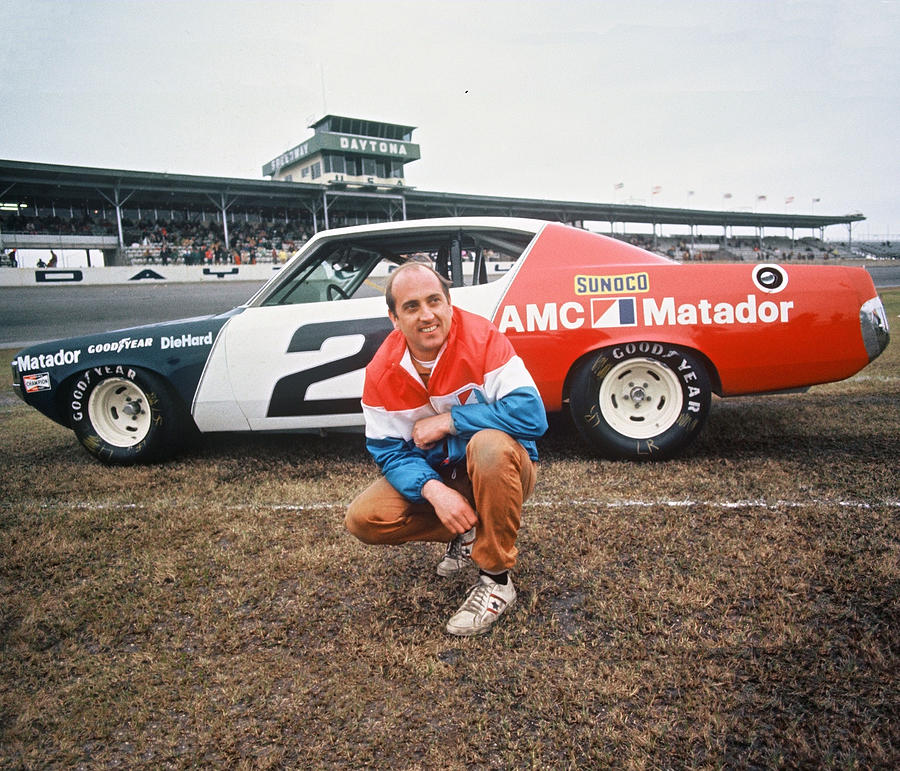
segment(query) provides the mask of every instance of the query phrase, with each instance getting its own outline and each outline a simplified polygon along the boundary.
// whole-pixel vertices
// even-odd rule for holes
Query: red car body
[[[861,308],[878,297],[870,276],[863,268],[819,265],[680,264],[615,239],[559,225],[547,225],[522,264],[493,321],[511,338],[536,380],[549,411],[562,408],[566,376],[576,361],[604,346],[654,341],[695,350],[708,360],[717,395],[728,396],[793,389],[847,378],[866,366],[884,348],[867,350],[861,327]],[[609,302],[624,298],[636,298],[634,324],[599,328],[591,325],[591,301]],[[778,284],[764,288],[757,278],[762,267]]]

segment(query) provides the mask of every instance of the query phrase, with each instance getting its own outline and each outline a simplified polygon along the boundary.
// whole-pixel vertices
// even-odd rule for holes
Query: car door
[[[236,401],[251,430],[280,430],[342,427],[364,425],[360,403],[365,366],[393,327],[387,316],[383,298],[375,297],[332,302],[251,307],[232,320],[225,334],[224,351],[229,382]]]

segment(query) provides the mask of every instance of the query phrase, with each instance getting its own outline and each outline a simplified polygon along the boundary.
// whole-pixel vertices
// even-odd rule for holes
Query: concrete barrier
[[[282,264],[262,263],[264,264],[196,266],[174,265],[164,266],[155,264],[143,265],[99,267],[11,268],[0,268],[0,287],[98,285],[116,285],[146,283],[183,283],[237,281],[265,282],[281,269]],[[487,265],[488,280],[492,281],[506,273],[514,263],[508,262],[492,262]],[[473,269],[472,263],[463,263],[464,275],[471,276]],[[388,271],[379,265],[373,275],[387,275]]]
[[[104,285],[150,283],[177,283],[239,281],[265,282],[282,267],[277,264],[257,264],[253,265],[215,265],[211,266],[157,265],[138,265],[113,267],[31,268],[0,268],[0,287],[15,287],[32,286],[43,287],[65,285]]]

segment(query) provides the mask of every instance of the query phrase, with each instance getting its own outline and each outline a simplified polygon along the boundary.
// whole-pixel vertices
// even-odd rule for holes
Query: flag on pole
[[[652,194],[655,195],[661,192],[662,188],[661,186],[654,186],[652,189]]]
[[[624,183],[620,182],[615,184],[614,189],[618,190],[624,188]]]
[[[789,204],[793,203],[794,199],[794,196],[787,196],[785,200],[785,204]]]

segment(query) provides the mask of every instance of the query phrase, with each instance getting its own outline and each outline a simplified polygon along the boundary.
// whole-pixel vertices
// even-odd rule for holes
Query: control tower
[[[410,140],[415,127],[333,115],[326,115],[311,125],[313,136],[264,165],[262,169],[263,176],[276,180],[320,184],[327,188],[376,191],[404,187],[404,165],[420,158],[419,146]]]

